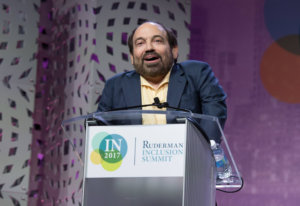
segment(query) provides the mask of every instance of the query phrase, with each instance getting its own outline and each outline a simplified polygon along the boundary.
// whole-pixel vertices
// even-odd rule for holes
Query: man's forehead
[[[139,38],[150,35],[158,35],[166,37],[166,32],[162,26],[156,23],[152,22],[148,22],[139,26],[136,30],[133,37],[134,39]]]

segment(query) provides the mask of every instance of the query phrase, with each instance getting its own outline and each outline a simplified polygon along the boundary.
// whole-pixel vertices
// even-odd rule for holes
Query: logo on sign
[[[125,139],[121,136],[117,134],[109,134],[105,132],[102,132],[95,135],[92,140],[92,144],[93,150],[90,156],[90,159],[92,163],[97,165],[101,164],[104,169],[108,171],[114,171],[118,169],[121,165],[123,160],[126,155],[127,151],[127,143]]]

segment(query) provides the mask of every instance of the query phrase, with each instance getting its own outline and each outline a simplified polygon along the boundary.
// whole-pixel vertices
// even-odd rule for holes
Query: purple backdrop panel
[[[191,59],[198,59],[209,62],[228,95],[228,119],[225,132],[239,168],[245,180],[245,186],[241,192],[234,194],[217,193],[217,202],[223,206],[241,205],[245,206],[268,205],[276,206],[287,205],[299,205],[299,198],[295,195],[300,194],[298,173],[300,166],[298,162],[300,158],[299,152],[300,146],[300,99],[299,94],[300,84],[298,78],[300,74],[299,37],[299,25],[300,13],[296,11],[300,6],[300,2],[295,0],[286,2],[282,0],[272,1],[263,1],[259,0],[247,1],[229,0],[221,2],[216,0],[208,1],[200,1],[192,0],[191,36]]]

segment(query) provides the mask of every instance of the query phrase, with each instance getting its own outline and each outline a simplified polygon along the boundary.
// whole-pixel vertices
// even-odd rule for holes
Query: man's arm
[[[189,60],[191,61],[182,62],[181,64],[187,79],[188,83],[188,87],[190,91],[195,90],[198,100],[194,100],[198,105],[194,108],[200,108],[191,112],[194,112],[217,117],[219,121],[222,128],[224,128],[225,122],[227,117],[226,94],[223,89],[220,85],[218,79],[214,75],[211,68],[207,63],[199,61]],[[210,139],[213,139],[220,143],[221,137],[217,123],[206,120],[202,120],[200,125]],[[196,97],[191,97],[190,101]]]
[[[214,75],[209,65],[206,65],[203,69],[201,76],[204,80],[200,88],[200,94],[202,110],[203,114],[209,115],[217,117],[223,130],[227,116],[227,109],[226,100],[227,96]],[[221,142],[221,138],[222,134],[219,132],[220,130],[215,122],[203,121],[200,124],[210,139],[212,139],[219,143]]]
[[[107,81],[104,88],[101,96],[100,101],[98,105],[97,112],[101,112],[108,111],[112,109],[113,95],[113,87],[112,83],[109,82],[111,81]]]
[[[218,80],[214,75],[210,66],[206,65],[203,69],[201,76],[203,80],[201,85],[199,89],[202,107],[202,113],[205,114],[213,116],[218,117],[220,123],[223,129],[224,127],[227,116],[227,109],[226,100],[227,96],[223,89],[220,85]]]

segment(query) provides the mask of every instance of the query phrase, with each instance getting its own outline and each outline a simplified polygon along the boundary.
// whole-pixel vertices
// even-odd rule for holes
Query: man
[[[153,98],[159,97],[160,102],[168,102],[168,106],[189,110],[195,113],[210,115],[218,117],[222,126],[224,126],[227,114],[225,99],[226,95],[211,70],[208,64],[198,61],[186,61],[181,63],[177,63],[178,53],[178,47],[176,38],[172,31],[160,24],[153,22],[145,22],[135,29],[129,37],[128,44],[131,56],[131,61],[136,71],[131,71],[119,74],[107,81],[98,107],[98,111],[108,111],[113,109],[153,103]],[[165,118],[158,117],[157,119],[149,120],[158,123],[162,123],[166,122]],[[142,122],[147,124],[147,118]]]

